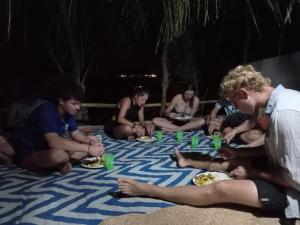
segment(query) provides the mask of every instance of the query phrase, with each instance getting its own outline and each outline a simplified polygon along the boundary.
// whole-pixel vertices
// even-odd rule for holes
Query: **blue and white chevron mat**
[[[185,132],[183,142],[176,141],[175,134],[166,134],[162,142],[143,143],[135,141],[113,140],[108,137],[98,129],[94,129],[93,133],[102,135],[103,141],[106,151],[115,155],[115,163],[113,171],[108,171],[104,168],[96,169],[86,169],[76,165],[68,175],[62,176],[58,173],[54,173],[44,176],[38,175],[14,166],[10,167],[0,166],[0,224],[5,224],[9,225],[18,224],[35,224],[39,225],[56,224],[56,225],[85,224],[89,225],[98,224],[107,217],[112,216],[116,216],[128,213],[149,213],[164,207],[174,205],[164,201],[154,199],[137,197],[123,198],[112,197],[109,193],[119,190],[115,181],[119,177],[128,177],[136,179],[140,181],[165,186],[174,186],[191,184],[191,179],[201,170],[189,168],[178,168],[175,161],[170,158],[170,152],[172,155],[174,147],[186,151],[191,151],[200,152],[213,156],[215,153],[213,149],[209,147],[210,140],[203,135],[203,131]],[[200,138],[200,142],[198,147],[194,149],[190,148],[191,137],[197,134]]]

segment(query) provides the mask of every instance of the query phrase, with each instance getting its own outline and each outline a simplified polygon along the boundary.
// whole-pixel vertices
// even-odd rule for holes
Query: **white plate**
[[[95,157],[91,157],[93,158],[88,158],[83,160],[80,165],[85,168],[91,169],[95,169],[104,167],[104,163],[101,157],[99,157],[100,161],[100,163],[93,163],[91,162],[96,161],[97,158]]]
[[[207,138],[211,139],[212,141],[214,137],[214,135],[209,135],[211,136],[207,136]],[[225,141],[226,140],[222,137],[221,136],[221,141]]]
[[[193,117],[186,115],[178,115],[180,116],[176,116],[174,119],[176,120],[183,121],[189,120]]]
[[[152,136],[151,138],[148,136],[144,136],[136,138],[136,140],[142,142],[146,143],[155,141],[156,139],[156,138]]]
[[[231,179],[233,178],[230,178],[226,173],[211,171],[212,172],[207,171],[209,172],[200,173],[195,176],[192,181],[193,181],[194,184],[198,186],[202,186],[210,184],[218,181]],[[203,183],[204,184],[199,184],[196,179],[196,177],[205,176],[210,176],[210,174],[213,178],[214,179],[209,179],[208,181]]]

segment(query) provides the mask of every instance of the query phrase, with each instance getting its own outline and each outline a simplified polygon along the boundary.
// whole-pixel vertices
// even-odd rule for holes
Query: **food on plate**
[[[206,173],[208,174],[200,174],[195,177],[194,182],[196,185],[201,186],[209,184],[216,182],[215,181],[216,176],[211,173]]]
[[[88,160],[83,161],[81,164],[83,167],[92,168],[97,168],[102,167],[104,162],[103,161],[101,157],[97,158],[95,158]]]
[[[191,116],[189,115],[183,114],[179,114],[173,119],[178,120],[190,120],[191,118]]]
[[[151,142],[155,140],[155,137],[146,136],[142,136],[136,139],[139,141],[142,142]]]

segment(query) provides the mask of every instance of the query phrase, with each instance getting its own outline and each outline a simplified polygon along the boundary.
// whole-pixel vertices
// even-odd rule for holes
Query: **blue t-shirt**
[[[220,100],[215,104],[219,105],[219,108],[222,108],[224,111],[227,117],[228,116],[229,116],[236,113],[241,113],[237,107],[233,104],[230,102],[226,100],[222,100],[224,99]]]
[[[29,117],[22,131],[20,142],[20,153],[22,156],[27,155],[31,155],[34,151],[46,150],[50,148],[44,136],[47,133],[56,133],[60,136],[63,136],[66,131],[71,132],[77,130],[77,125],[74,116],[67,114],[62,118],[59,113],[58,106],[50,102],[46,102],[35,109]]]

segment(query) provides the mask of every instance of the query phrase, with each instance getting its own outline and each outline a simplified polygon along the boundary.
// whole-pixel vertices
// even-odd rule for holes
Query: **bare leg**
[[[246,143],[248,144],[254,141],[259,139],[263,135],[263,131],[258,129],[252,129],[250,130],[245,132],[240,135],[241,140]]]
[[[191,121],[187,123],[182,126],[181,126],[174,128],[169,129],[165,129],[166,132],[171,132],[184,131],[188,130],[197,129],[201,128],[205,123],[205,122],[204,118],[193,118],[192,121]]]
[[[181,204],[196,206],[206,206],[219,203],[234,203],[260,208],[262,203],[260,202],[255,184],[250,180],[233,180],[221,181],[208,185],[202,187],[194,186],[165,187],[164,187],[138,182],[134,180],[126,178],[118,178],[118,184],[120,189],[123,193],[134,196],[146,195],[150,197],[154,197],[176,203]]]
[[[115,132],[114,134],[116,138],[121,139],[128,139],[126,138],[130,137],[134,135],[133,133],[133,130],[131,126],[127,125],[119,125],[119,126],[115,128]]]
[[[157,117],[152,120],[152,121],[154,125],[160,128],[167,129],[175,129],[179,127],[175,125],[172,122],[172,121],[166,119],[166,118]]]
[[[231,160],[219,162],[217,162],[209,160],[199,160],[187,159],[178,151],[180,150],[175,150],[175,154],[177,158],[179,167],[183,168],[188,166],[194,168],[202,169],[215,170],[229,171],[235,168],[240,165],[242,165],[248,168],[249,168],[251,164],[251,160],[245,158]]]

